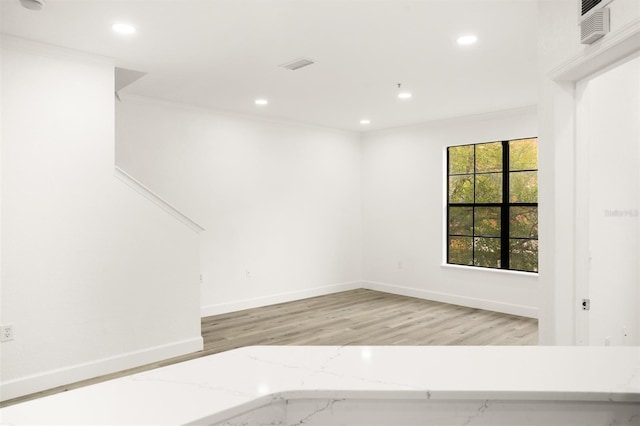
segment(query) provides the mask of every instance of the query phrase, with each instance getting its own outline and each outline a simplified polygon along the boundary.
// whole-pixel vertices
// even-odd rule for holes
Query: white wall
[[[590,46],[580,45],[578,23],[579,15],[578,2],[571,0],[540,0],[538,10],[539,34],[538,66],[539,70],[539,148],[540,256],[540,282],[542,298],[540,317],[540,341],[544,344],[574,344],[576,340],[576,308],[578,301],[576,294],[574,229],[575,215],[574,207],[575,185],[573,178],[575,171],[575,118],[573,114],[575,107],[573,82],[553,81],[553,70],[596,56],[605,44],[618,34],[627,33],[630,27],[637,26],[640,16],[640,3],[636,0],[614,0],[608,3],[611,13],[611,32],[601,40]]]
[[[368,133],[363,136],[363,236],[363,278],[367,287],[435,300],[533,317],[537,316],[538,291],[536,274],[488,270],[469,267],[443,266],[444,254],[444,208],[445,176],[444,153],[447,146],[538,136],[535,108],[525,109]]]
[[[207,231],[202,234],[200,260],[203,281],[201,287],[203,316],[359,287],[361,256],[360,141],[359,134],[170,104],[121,94],[123,101],[116,106],[116,161],[119,166],[200,223]]]
[[[1,344],[2,400],[201,349],[197,253],[198,241],[195,233],[116,178],[113,171],[114,143],[113,66],[101,59],[3,37],[1,85],[2,97],[2,253],[1,324],[14,324],[15,339]]]

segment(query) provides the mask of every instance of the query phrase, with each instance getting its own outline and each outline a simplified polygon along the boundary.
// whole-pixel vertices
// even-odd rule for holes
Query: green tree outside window
[[[448,147],[447,153],[447,262],[453,264],[534,272],[538,272],[538,170],[537,137],[514,140]]]

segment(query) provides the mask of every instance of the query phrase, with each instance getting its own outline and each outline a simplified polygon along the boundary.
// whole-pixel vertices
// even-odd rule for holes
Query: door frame
[[[554,123],[551,133],[554,141],[554,170],[556,194],[573,194],[573,200],[562,202],[562,212],[554,205],[547,208],[553,209],[554,225],[556,230],[552,247],[554,251],[554,262],[551,283],[549,306],[549,320],[556,331],[561,323],[572,330],[573,344],[588,345],[588,317],[582,309],[581,304],[583,298],[588,298],[588,270],[589,260],[588,229],[589,223],[587,209],[582,208],[588,201],[588,193],[578,193],[583,188],[577,185],[578,178],[582,179],[585,172],[585,152],[577,148],[585,142],[576,124],[578,109],[585,106],[580,103],[581,94],[577,87],[578,82],[590,79],[604,71],[613,68],[640,53],[640,19],[636,19],[594,44],[587,47],[579,54],[551,71]],[[564,171],[562,181],[558,179],[559,171]]]

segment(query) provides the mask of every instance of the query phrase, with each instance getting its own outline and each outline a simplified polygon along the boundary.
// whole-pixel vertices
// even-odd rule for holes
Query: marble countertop
[[[42,424],[53,425],[142,424],[210,424],[262,406],[272,401],[301,398],[420,399],[472,399],[640,402],[640,347],[552,347],[374,346],[370,347],[354,346],[339,347],[323,346],[259,346],[242,348],[181,363],[10,406],[0,410],[0,424],[7,425]]]

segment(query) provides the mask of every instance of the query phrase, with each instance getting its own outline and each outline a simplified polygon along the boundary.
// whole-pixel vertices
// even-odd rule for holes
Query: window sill
[[[514,275],[534,278],[538,278],[538,272],[532,272],[518,271],[490,268],[469,266],[448,264],[447,263],[439,265],[443,268],[448,269],[453,269],[471,271],[476,271],[486,273],[501,274]]]

